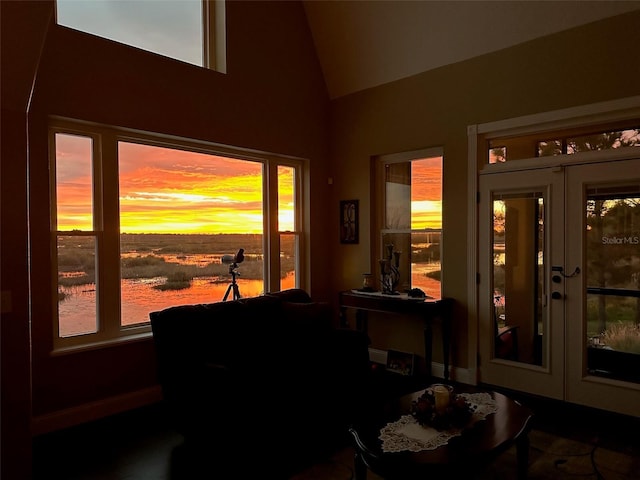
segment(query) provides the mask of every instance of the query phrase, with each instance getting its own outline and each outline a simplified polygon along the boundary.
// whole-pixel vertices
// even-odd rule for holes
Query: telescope
[[[226,254],[221,257],[221,262],[224,264],[236,264],[241,263],[244,259],[244,249],[242,248],[241,247],[235,255],[230,254]]]
[[[226,301],[230,293],[234,293],[232,299],[235,300],[241,298],[238,286],[236,280],[236,278],[239,274],[237,270],[238,266],[244,259],[244,249],[241,247],[235,255],[226,254],[221,257],[222,264],[229,264],[229,272],[232,276],[232,281],[230,285],[229,285],[223,298],[223,301]]]

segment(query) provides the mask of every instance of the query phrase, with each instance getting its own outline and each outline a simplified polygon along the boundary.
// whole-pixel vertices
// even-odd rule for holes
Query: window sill
[[[58,356],[79,353],[86,351],[91,351],[100,349],[116,347],[125,344],[137,342],[146,341],[152,338],[152,332],[149,331],[115,338],[85,342],[81,344],[55,347],[51,352],[51,356]]]

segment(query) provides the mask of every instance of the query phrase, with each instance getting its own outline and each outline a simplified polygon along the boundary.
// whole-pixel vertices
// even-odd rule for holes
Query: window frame
[[[296,288],[306,288],[303,268],[307,263],[303,240],[304,198],[303,180],[308,165],[304,159],[239,148],[168,135],[115,127],[51,116],[48,128],[50,204],[49,208],[51,269],[50,274],[52,317],[53,353],[99,348],[116,343],[140,340],[151,336],[151,324],[121,325],[120,301],[121,297],[119,189],[118,142],[130,142],[159,147],[179,149],[261,163],[263,175],[263,279],[265,292],[280,290],[280,238],[283,233],[295,236]],[[96,236],[96,314],[97,332],[63,337],[59,335],[58,298],[58,266],[57,243],[59,236]],[[56,151],[55,134],[79,135],[92,138],[93,212],[93,231],[57,230]],[[278,231],[278,166],[292,167],[294,174],[294,230]],[[116,268],[103,266],[115,264]]]
[[[221,73],[227,73],[226,48],[226,0],[202,0],[203,10],[203,66]]]

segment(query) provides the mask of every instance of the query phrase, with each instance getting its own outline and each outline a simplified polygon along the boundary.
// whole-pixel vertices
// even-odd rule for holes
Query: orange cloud
[[[438,229],[442,229],[442,157],[435,157],[418,160],[411,161],[411,229],[417,229],[431,228]]]
[[[120,232],[135,233],[169,232],[178,233],[261,233],[263,229],[262,163],[153,146],[119,142],[119,164]],[[90,173],[91,157],[90,138],[58,134],[56,138],[57,168],[64,175],[58,175],[57,185],[58,203],[58,226],[59,230],[80,229],[91,229],[91,182]],[[287,223],[293,216],[292,207],[292,169],[283,168],[280,180],[281,221]]]

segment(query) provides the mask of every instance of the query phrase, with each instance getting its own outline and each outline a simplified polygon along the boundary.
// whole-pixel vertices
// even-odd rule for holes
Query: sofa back
[[[289,440],[286,450],[301,455],[305,452],[320,452],[343,434],[346,440],[348,422],[362,406],[362,395],[366,395],[370,374],[367,335],[360,331],[333,327],[331,307],[327,304],[313,301],[305,290],[291,289],[255,297],[208,304],[175,306],[149,314],[156,348],[159,380],[175,426],[186,437],[222,449],[236,442],[247,441],[234,437],[258,426],[266,432],[281,431]],[[275,445],[264,445],[265,453],[269,447],[281,448]]]
[[[180,305],[149,313],[161,373],[183,367],[185,363],[201,363],[218,364],[231,367],[240,365],[247,356],[254,357],[258,354],[257,350],[272,348],[267,345],[270,340],[277,340],[281,334],[280,330],[287,327],[292,321],[296,311],[308,310],[307,316],[320,323],[324,322],[323,315],[331,315],[320,304],[316,304],[304,289],[290,289],[260,296],[203,304]]]
[[[221,369],[226,369],[236,377],[243,374],[246,382],[254,382],[257,388],[274,387],[265,383],[273,383],[283,377],[274,375],[264,376],[265,370],[285,368],[292,372],[304,367],[308,372],[311,363],[319,369],[322,358],[318,351],[326,349],[326,338],[331,332],[331,309],[327,304],[314,302],[306,291],[301,289],[291,289],[259,296],[205,304],[180,305],[149,313],[156,352],[158,377],[165,399],[174,404],[198,401],[192,397],[205,398],[209,392],[202,391],[213,375],[221,376]]]

